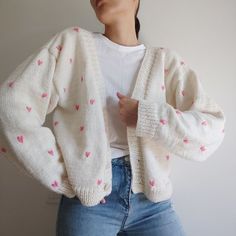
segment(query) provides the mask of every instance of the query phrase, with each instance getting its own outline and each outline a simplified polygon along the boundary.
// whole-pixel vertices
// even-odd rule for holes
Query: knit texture
[[[50,40],[26,59],[1,83],[0,90],[0,155],[15,164],[23,173],[37,180],[47,188],[59,194],[63,194],[70,198],[77,196],[83,205],[92,206],[100,203],[103,198],[111,193],[112,181],[111,155],[110,146],[107,136],[108,132],[105,88],[99,65],[95,43],[91,32],[77,26],[67,28],[53,36]],[[170,198],[173,190],[169,176],[171,171],[171,161],[175,156],[186,159],[200,162],[204,161],[214,153],[223,141],[224,136],[225,116],[220,106],[208,96],[204,90],[200,80],[195,73],[176,51],[166,48],[146,46],[146,50],[131,97],[139,101],[137,127],[127,127],[127,138],[129,147],[132,172],[132,189],[134,193],[144,192],[148,199],[154,202],[158,202]],[[43,126],[46,117],[51,112],[53,116],[53,129]]]

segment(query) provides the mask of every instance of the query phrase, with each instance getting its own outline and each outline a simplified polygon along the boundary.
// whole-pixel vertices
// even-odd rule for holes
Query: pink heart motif
[[[59,186],[58,182],[56,180],[51,184],[52,188],[53,186],[54,188]]]
[[[162,119],[161,118],[160,123],[163,125],[167,124],[167,120]]]
[[[155,186],[155,180],[149,180],[149,183],[151,187]]]
[[[77,104],[75,106],[76,110],[79,110],[80,106],[81,105]]]
[[[83,131],[84,130],[84,126],[81,126],[80,129],[80,131]]]
[[[97,181],[97,185],[100,185],[102,183],[102,179],[98,179]]]
[[[184,138],[183,141],[185,143],[189,143],[189,140],[186,138]]]
[[[75,27],[72,29],[76,32],[79,32],[79,27]]]
[[[206,148],[203,144],[200,148],[200,149],[202,152],[206,150]]]
[[[85,154],[86,157],[89,157],[91,153],[91,152],[86,151]]]
[[[56,47],[59,52],[61,51],[63,47],[61,46],[63,45],[59,45]]]
[[[24,142],[24,138],[23,135],[19,135],[21,136],[17,136],[17,138],[18,142],[23,143]]]
[[[2,152],[6,153],[7,152],[6,148],[2,147],[1,149],[1,153]]]
[[[47,97],[48,94],[46,93],[42,93],[41,97],[43,97],[41,98]]]
[[[49,154],[53,156],[54,156],[54,153],[52,149],[48,151]]]
[[[90,99],[90,104],[94,104],[95,100],[96,99]]]
[[[14,81],[10,82],[8,84],[9,87],[13,87]]]
[[[42,65],[43,63],[43,61],[39,59],[37,62],[38,66]]]
[[[54,126],[55,126],[60,122],[56,121],[54,122]]]
[[[207,125],[207,121],[204,121],[200,123],[203,125]]]
[[[27,111],[30,112],[32,108],[27,106],[26,107]]]

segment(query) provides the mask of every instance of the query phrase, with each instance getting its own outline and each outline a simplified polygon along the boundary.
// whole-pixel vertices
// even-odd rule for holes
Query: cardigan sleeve
[[[201,81],[194,70],[187,65],[178,54],[174,51],[176,56],[166,71],[169,71],[169,75],[165,77],[168,81],[169,87],[166,88],[168,96],[167,101],[174,101],[172,102],[153,101],[142,99],[140,99],[138,105],[138,118],[136,126],[136,136],[149,138],[158,141],[168,150],[172,153],[182,158],[195,161],[204,161],[219,147],[223,140],[224,136],[224,129],[226,118],[222,108],[208,95],[204,89]]]
[[[36,180],[44,186],[57,193],[71,197],[75,195],[73,190],[69,182],[60,148],[51,129],[47,127],[43,126],[47,114],[53,111],[58,103],[59,96],[54,85],[54,73],[56,66],[56,57],[50,52],[48,47],[43,46],[27,58],[1,83],[0,90],[0,155],[9,160],[23,173]]]

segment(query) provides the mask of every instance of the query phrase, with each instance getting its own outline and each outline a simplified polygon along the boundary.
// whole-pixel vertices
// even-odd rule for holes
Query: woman
[[[106,26],[104,34],[88,31],[79,27],[71,27],[58,33],[36,52],[30,56],[0,85],[0,123],[2,130],[0,142],[1,154],[10,160],[26,174],[36,179],[49,189],[62,195],[58,211],[56,228],[58,236],[109,235],[140,235],[181,236],[185,234],[179,218],[174,209],[171,198],[172,192],[172,185],[169,179],[171,167],[171,159],[175,156],[194,161],[204,161],[218,148],[224,137],[225,116],[222,110],[213,100],[208,97],[195,73],[175,51],[164,48],[146,46],[138,42],[139,22],[136,16],[139,8],[140,0],[114,0],[104,1],[90,0],[98,19]],[[43,126],[46,115],[53,111],[53,129],[55,136],[49,128]]]

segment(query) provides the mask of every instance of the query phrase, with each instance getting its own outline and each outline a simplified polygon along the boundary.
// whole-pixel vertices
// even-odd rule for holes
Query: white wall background
[[[224,109],[227,120],[225,132],[225,139],[222,145],[206,162],[200,163],[192,162],[180,159],[175,160],[172,175],[172,179],[174,186],[174,200],[176,210],[181,218],[188,236],[236,236],[236,147],[235,143],[236,137],[236,97],[235,93],[236,85],[236,4],[235,0],[200,0],[196,1],[182,0],[177,1],[163,0],[156,1],[146,0],[141,2],[139,16],[141,23],[140,41],[150,45],[169,47],[178,51],[192,67],[196,71],[206,90]],[[103,31],[103,25],[97,20],[89,1],[69,0],[65,1],[47,0],[36,1],[28,0],[0,0],[0,80],[5,79],[12,70],[37,48],[43,44],[55,33],[69,26],[77,25],[92,31]],[[55,235],[55,227],[56,213],[59,196],[49,192],[36,182],[22,175],[7,160],[1,159],[0,164],[0,235],[7,236],[17,235],[22,236],[50,236]]]

